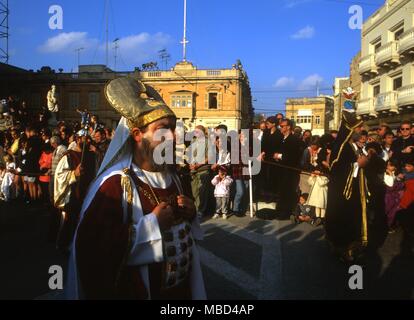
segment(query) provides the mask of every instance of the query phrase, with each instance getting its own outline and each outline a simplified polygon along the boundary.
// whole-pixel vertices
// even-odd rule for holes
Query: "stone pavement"
[[[414,299],[414,256],[412,250],[404,249],[402,233],[391,234],[378,253],[370,256],[364,267],[364,290],[355,292],[348,289],[349,269],[331,255],[321,227],[316,228],[308,224],[293,225],[288,221],[264,221],[248,217],[240,218],[232,216],[227,220],[206,220],[202,225],[205,232],[205,240],[199,243],[208,298],[221,300],[252,299]],[[40,208],[18,204],[11,206],[0,205],[0,251],[2,255],[2,261],[0,265],[0,299],[46,299],[57,300],[62,298],[62,294],[58,292],[48,293],[48,270],[51,265],[61,265],[65,268],[66,261],[46,239],[48,224],[48,214]]]

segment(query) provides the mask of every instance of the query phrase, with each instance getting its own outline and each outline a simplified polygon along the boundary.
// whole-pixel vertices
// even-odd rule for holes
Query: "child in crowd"
[[[314,218],[314,208],[306,204],[309,197],[309,194],[305,193],[300,196],[294,215],[291,215],[290,219],[292,223],[297,224],[304,222],[311,223],[313,222]]]
[[[318,226],[324,223],[327,204],[327,200],[328,188],[329,179],[325,176],[321,175],[321,171],[316,170],[312,174],[308,180],[308,182],[311,187],[308,200],[307,205],[315,208],[315,215],[316,217],[314,223],[315,226]]]
[[[410,158],[412,159],[407,160],[405,164],[405,172],[403,176],[404,178],[405,184],[405,188],[400,204],[401,208],[406,209],[407,209],[413,204],[414,200],[414,158]]]
[[[4,162],[6,163],[6,168],[1,184],[0,192],[1,196],[1,199],[7,202],[12,200],[14,197],[13,193],[14,189],[14,187],[13,189],[14,184],[16,165],[12,156],[7,154],[4,158]]]
[[[384,182],[386,187],[385,204],[385,210],[387,218],[387,222],[389,230],[389,233],[394,233],[395,221],[396,214],[400,208],[399,205],[404,191],[404,184],[402,180],[398,177],[399,175],[398,161],[396,159],[392,159],[387,161],[386,171],[384,175]]]
[[[219,218],[221,213],[223,219],[228,219],[228,213],[230,194],[230,188],[233,181],[231,177],[227,175],[227,168],[224,166],[220,166],[219,169],[218,175],[215,176],[212,181],[212,185],[215,186],[214,195],[216,199],[216,211],[213,217],[213,219]]]

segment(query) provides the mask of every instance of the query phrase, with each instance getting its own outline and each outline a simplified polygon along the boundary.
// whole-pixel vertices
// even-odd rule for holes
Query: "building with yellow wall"
[[[316,97],[292,98],[286,100],[286,117],[294,121],[296,126],[300,126],[303,130],[312,130],[313,135],[322,135],[334,129],[334,101],[333,97],[323,96]]]
[[[414,121],[414,114],[411,110],[414,106],[414,67],[413,63],[414,51],[414,0],[386,0],[384,4],[364,22],[362,30],[361,49],[361,59],[359,65],[359,72],[362,77],[361,95],[357,108],[357,113],[365,119],[369,125],[374,126],[384,121],[396,128],[402,120],[409,120]]]
[[[165,71],[161,70],[151,71],[115,72],[102,65],[96,65],[80,66],[79,73],[59,73],[46,66],[37,72],[18,69],[14,70],[8,67],[8,73],[0,73],[0,96],[14,95],[26,101],[30,108],[40,111],[46,107],[46,97],[51,85],[55,84],[59,98],[60,112],[60,118],[69,121],[80,121],[79,115],[76,111],[77,108],[87,108],[90,112],[99,116],[100,120],[108,126],[114,127],[119,120],[119,116],[110,106],[104,97],[104,88],[106,83],[115,78],[123,76],[130,76],[154,87],[182,121],[188,129],[193,129],[197,124],[212,128],[224,123],[231,131],[249,127],[253,118],[252,100],[249,79],[240,62],[227,69],[199,69],[188,62],[179,62],[172,69]]]

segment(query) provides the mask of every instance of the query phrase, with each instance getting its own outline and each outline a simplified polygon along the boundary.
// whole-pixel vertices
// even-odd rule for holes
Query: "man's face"
[[[309,139],[311,135],[310,132],[306,131],[307,132],[304,132],[303,136],[303,140],[305,140]]]
[[[266,123],[261,123],[260,126],[260,130],[264,131],[264,129],[265,131],[267,127]]]
[[[307,202],[306,201],[305,198],[301,196],[299,199],[300,204],[303,205]]]
[[[389,146],[392,145],[394,137],[392,136],[394,135],[386,135],[384,141],[385,139],[385,144]]]
[[[150,161],[153,168],[158,171],[163,171],[167,164],[157,164],[154,158],[154,151],[161,143],[165,143],[167,141],[172,143],[167,143],[167,145],[174,145],[175,141],[175,132],[176,122],[175,118],[169,117],[157,121],[148,125],[147,129],[143,132],[138,129],[133,129],[132,135],[134,139],[137,143],[135,152],[141,156],[142,156],[148,161]],[[173,152],[173,150],[164,150],[167,152]],[[162,130],[161,132],[158,130]]]
[[[335,139],[337,139],[338,134],[335,132],[336,133],[332,133],[331,136]]]
[[[11,135],[13,139],[14,140],[18,138],[17,132],[13,131],[12,130]]]
[[[289,126],[287,121],[282,121],[280,125],[280,130],[283,135],[285,135],[289,133],[291,128],[289,127],[291,126]]]
[[[268,130],[270,130],[274,128],[275,128],[276,125],[274,123],[270,122],[266,122],[266,126]]]
[[[97,143],[101,143],[103,140],[104,139],[102,134],[100,133],[102,132],[96,132],[94,138],[95,138],[95,142]]]
[[[363,145],[365,145],[367,142],[367,136],[365,135],[361,135],[360,140],[359,138],[359,142]]]
[[[382,138],[385,134],[386,132],[386,127],[383,126],[381,127],[377,130],[378,136],[379,134]]]
[[[411,134],[411,126],[407,124],[405,124],[400,127],[400,130],[402,137],[406,138],[410,136]]]

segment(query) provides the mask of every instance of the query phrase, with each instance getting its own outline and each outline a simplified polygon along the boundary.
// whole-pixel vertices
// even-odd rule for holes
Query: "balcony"
[[[383,93],[378,95],[375,99],[375,111],[378,113],[391,112],[398,113],[397,98],[398,92],[396,91],[391,91],[389,92]]]
[[[370,55],[369,55],[362,57],[360,62],[359,65],[359,72],[361,75],[376,74],[378,73],[376,64],[375,63],[375,56],[376,55],[372,54]]]
[[[364,116],[371,116],[376,117],[376,115],[374,105],[374,98],[367,98],[369,99],[364,99],[359,101],[357,105],[357,109],[356,111],[358,115]]]
[[[406,107],[411,108],[409,107],[414,106],[414,84],[412,84],[400,88],[398,91],[398,95],[397,104],[400,109],[402,109]]]
[[[413,54],[414,52],[414,28],[411,28],[405,32],[400,36],[399,43],[399,50],[398,50],[401,56],[403,56],[407,54]]]
[[[377,66],[382,66],[387,67],[391,65],[392,64],[399,64],[400,62],[400,58],[398,50],[399,45],[397,41],[392,41],[380,47],[376,53],[375,64],[376,62]]]

